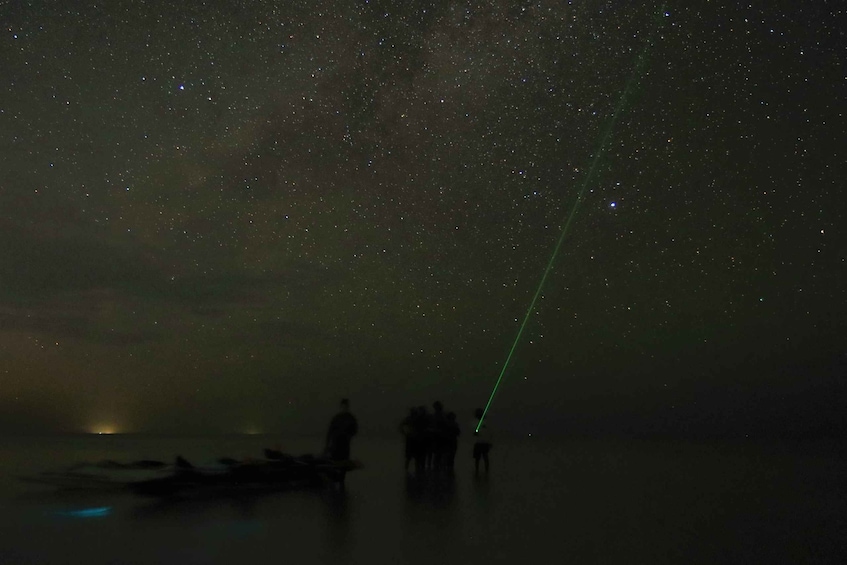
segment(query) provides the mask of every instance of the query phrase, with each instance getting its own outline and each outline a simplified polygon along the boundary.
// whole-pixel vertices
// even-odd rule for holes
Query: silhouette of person
[[[456,420],[456,414],[453,412],[449,412],[446,417],[445,434],[444,466],[451,475],[454,469],[454,463],[458,445],[458,438],[461,432],[458,424]]]
[[[417,408],[417,415],[415,420],[414,441],[415,449],[414,447],[415,459],[416,473],[421,474],[425,471],[430,455],[431,446],[430,421],[430,417],[424,405]]]
[[[489,452],[492,446],[491,439],[491,434],[489,429],[482,419],[484,414],[483,409],[479,408],[475,410],[476,422],[474,426],[474,431],[475,441],[473,449],[473,456],[475,463],[475,474],[479,474],[479,468],[480,458],[484,461],[485,472],[489,472]],[[479,425],[482,420],[482,426]]]
[[[350,446],[351,440],[356,434],[358,430],[358,424],[356,418],[350,413],[349,406],[349,400],[345,398],[340,402],[340,410],[333,418],[330,423],[327,433],[325,451],[330,458],[337,461],[344,461],[350,459]]]
[[[417,409],[413,407],[409,409],[409,413],[401,422],[400,427],[400,431],[403,435],[405,440],[405,470],[408,472],[409,465],[414,458],[415,460],[415,451],[416,447],[415,442],[417,438],[415,437],[416,429]]]

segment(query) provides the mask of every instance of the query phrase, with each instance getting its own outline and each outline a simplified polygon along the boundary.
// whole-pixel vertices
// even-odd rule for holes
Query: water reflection
[[[325,546],[333,558],[340,558],[349,554],[350,540],[350,530],[351,502],[345,490],[332,489],[323,494],[323,500],[327,526],[325,529],[326,533],[326,539]]]
[[[229,516],[240,518],[253,518],[256,514],[256,506],[263,500],[259,497],[253,496],[233,496],[231,497],[168,497],[146,500],[135,506],[132,515],[138,519],[184,519],[189,517],[193,519],[206,519],[210,517]]]
[[[491,503],[490,490],[490,482],[488,474],[484,474],[480,475],[474,475],[473,480],[474,503],[478,511],[486,514],[490,508]]]
[[[425,475],[406,475],[405,486],[406,495],[408,501],[416,503],[428,503],[436,507],[445,508],[450,508],[455,504],[456,492],[456,481],[454,475]]]

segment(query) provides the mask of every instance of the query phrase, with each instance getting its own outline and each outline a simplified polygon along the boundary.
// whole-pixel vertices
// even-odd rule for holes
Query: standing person
[[[419,438],[416,438],[417,414],[417,409],[413,407],[409,409],[409,414],[402,421],[400,425],[400,432],[403,434],[405,442],[405,469],[408,473],[410,462],[415,458],[416,450],[416,446],[415,441]]]
[[[417,408],[416,429],[415,433],[417,438],[416,443],[415,456],[416,472],[419,476],[425,472],[431,458],[431,447],[432,443],[431,432],[431,418],[425,406],[420,406]]]
[[[325,450],[326,455],[331,459],[335,461],[350,461],[350,443],[353,436],[355,436],[358,430],[358,424],[356,418],[350,413],[349,406],[349,399],[343,398],[340,404],[340,411],[335,415],[331,421],[327,432]],[[337,476],[337,480],[340,488],[344,490],[344,485],[346,473],[346,469],[339,469]]]
[[[350,460],[350,444],[351,440],[356,434],[358,430],[358,426],[356,418],[350,413],[349,406],[349,400],[345,398],[340,402],[340,410],[333,418],[330,423],[327,433],[325,451],[330,458],[337,461]]]
[[[483,409],[479,408],[475,412],[476,421],[474,427],[475,444],[473,450],[473,455],[475,463],[475,474],[479,474],[479,463],[482,458],[484,462],[485,472],[488,473],[489,469],[489,452],[492,446],[491,439],[491,433],[484,421],[480,427],[480,422],[483,417],[484,413]]]

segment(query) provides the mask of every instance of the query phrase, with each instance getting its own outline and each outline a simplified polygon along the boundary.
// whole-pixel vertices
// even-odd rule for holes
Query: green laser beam
[[[649,37],[638,57],[633,71],[625,86],[608,123],[601,133],[599,148],[592,160],[591,165],[569,214],[563,219],[564,225],[532,299],[501,369],[475,430],[479,431],[495,396],[499,388],[538,299],[564,241],[582,200],[586,189],[593,177],[598,163],[608,144],[619,114],[624,108],[631,89],[635,83],[642,75],[647,53],[652,43],[652,37]],[[658,19],[664,12],[664,5],[657,14]]]

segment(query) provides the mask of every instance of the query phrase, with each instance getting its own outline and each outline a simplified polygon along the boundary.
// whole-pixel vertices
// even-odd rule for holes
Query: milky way
[[[822,418],[801,425],[821,427],[842,397],[846,297],[843,223],[845,100],[843,9],[825,1],[783,12],[767,7],[659,5],[627,2],[270,2],[236,6],[123,1],[104,3],[16,3],[2,7],[0,94],[0,356],[0,424],[76,430],[107,424],[117,429],[276,430],[316,427],[341,395],[350,396],[366,429],[390,429],[409,405],[441,400],[464,415],[485,402],[580,190],[584,195],[519,345],[491,417],[516,430],[641,427],[745,433],[777,426],[799,401]]]

